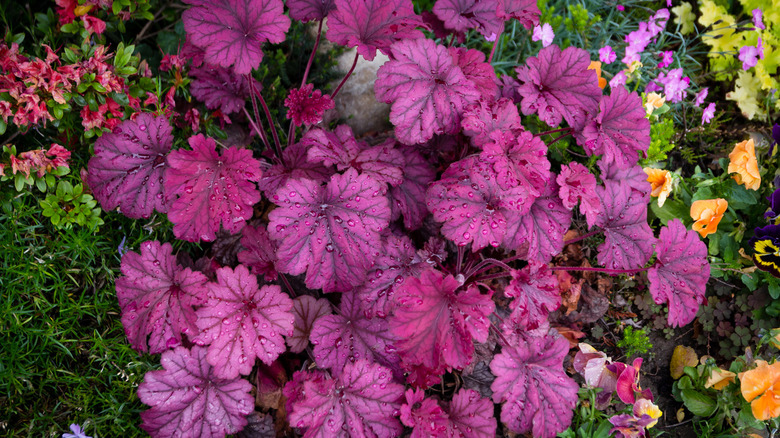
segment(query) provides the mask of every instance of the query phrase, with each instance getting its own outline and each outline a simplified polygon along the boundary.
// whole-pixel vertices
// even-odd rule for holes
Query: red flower
[[[82,21],[86,30],[90,33],[94,33],[101,34],[105,31],[106,27],[106,23],[104,21],[92,16],[84,15],[82,17]]]

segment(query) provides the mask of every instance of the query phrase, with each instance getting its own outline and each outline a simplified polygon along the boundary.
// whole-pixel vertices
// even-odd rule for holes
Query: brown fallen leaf
[[[687,366],[695,367],[698,363],[698,356],[693,348],[681,345],[677,345],[674,350],[670,362],[670,373],[672,378],[676,380],[682,376],[684,372],[684,368]]]

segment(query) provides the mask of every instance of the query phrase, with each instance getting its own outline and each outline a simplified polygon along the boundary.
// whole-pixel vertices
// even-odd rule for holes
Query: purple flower
[[[753,46],[745,46],[740,48],[738,58],[743,64],[743,70],[747,70],[752,67],[754,67],[757,63],[759,52],[758,48]]]
[[[689,87],[690,78],[682,76],[682,68],[678,68],[669,71],[668,73],[660,73],[656,79],[656,82],[664,86],[664,93],[667,97],[668,101],[672,103],[681,102],[685,96],[685,90]]]
[[[607,45],[599,50],[599,57],[600,61],[604,64],[610,64],[616,60],[616,54],[611,46]]]
[[[128,251],[126,247],[125,248],[126,236],[123,236],[123,238],[119,245],[117,249],[120,256],[121,257]]]
[[[617,5],[617,10],[621,11],[621,12],[625,10],[625,7],[622,5]]]
[[[90,438],[92,437],[86,435],[79,424],[72,424],[69,426],[70,430],[74,433],[64,433],[62,434],[62,438]]]
[[[762,17],[763,14],[761,9],[755,8],[757,9],[752,10],[753,20],[754,25],[759,29],[764,30],[765,26],[763,22]]]
[[[641,22],[638,29],[629,33],[625,38],[625,40],[628,44],[625,50],[625,55],[622,61],[624,64],[629,65],[634,61],[640,61],[640,55],[645,49],[654,35],[648,30],[648,23],[644,22]]]
[[[673,52],[671,51],[665,51],[660,54],[660,55],[662,59],[660,63],[659,61],[658,67],[660,68],[664,68],[672,64],[673,60]]]
[[[668,9],[663,8],[658,10],[647,22],[649,31],[652,37],[654,37],[664,30],[668,21],[670,17],[670,14]]]
[[[714,103],[710,103],[704,111],[702,115],[702,125],[708,123],[714,118],[715,108],[715,103],[713,102]]]
[[[626,84],[627,79],[626,75],[624,71],[621,71],[615,75],[609,82],[610,88],[612,88],[613,89]]]
[[[708,87],[703,87],[695,96],[694,104],[699,107],[703,104],[705,100],[708,95]]]
[[[532,37],[532,41],[541,41],[544,47],[548,47],[553,41],[555,35],[552,28],[547,22],[542,25],[538,25],[534,27]]]

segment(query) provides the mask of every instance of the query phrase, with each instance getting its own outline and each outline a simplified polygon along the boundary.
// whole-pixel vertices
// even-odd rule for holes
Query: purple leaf
[[[327,110],[335,108],[335,104],[330,95],[322,95],[321,90],[313,90],[313,84],[307,84],[299,89],[291,89],[288,96],[283,103],[288,109],[286,117],[292,120],[293,126],[312,125],[321,122],[323,115]]]
[[[147,113],[139,113],[135,120],[125,120],[111,133],[106,133],[94,143],[94,154],[88,164],[87,183],[104,210],[112,210],[119,207],[124,215],[134,219],[150,217],[154,209],[161,213],[166,213],[169,207],[163,194],[163,174],[166,167],[166,157],[170,151],[173,143],[172,129],[166,118]]]
[[[181,14],[188,40],[194,45],[203,49],[206,63],[227,68],[232,66],[236,74],[246,75],[259,66],[263,56],[261,46],[263,42],[278,43],[284,41],[286,33],[290,26],[290,20],[284,13],[282,0],[183,0],[188,4],[194,6]]]
[[[130,251],[124,254],[121,261],[121,271],[123,275],[116,279],[117,296],[122,313],[122,323],[131,346],[138,351],[156,354],[180,345],[182,341],[182,332],[193,338],[198,332],[194,307],[203,304],[207,301],[206,277],[199,272],[183,268],[177,264],[170,243],[161,244],[157,241],[148,241],[141,244],[141,254]],[[147,335],[150,341],[147,348]]]
[[[523,434],[531,432],[534,437],[551,438],[567,428],[571,422],[573,411],[578,398],[577,393],[579,386],[567,376],[563,368],[563,360],[569,349],[569,342],[563,337],[549,334],[541,338],[532,338],[528,343],[522,342],[517,347],[505,346],[500,354],[496,355],[490,365],[491,372],[497,376],[491,387],[493,391],[493,400],[497,403],[502,403],[501,420],[512,432]]]
[[[563,206],[559,197],[557,183],[551,178],[542,195],[535,200],[528,213],[522,216],[521,220],[509,222],[503,244],[507,249],[525,251],[527,260],[535,260],[546,263],[563,249],[563,236],[571,224],[571,212]]]
[[[303,437],[332,438],[366,437],[387,438],[399,436],[404,429],[396,417],[400,405],[399,401],[403,395],[403,386],[393,382],[393,374],[386,368],[378,364],[372,364],[362,359],[352,363],[347,363],[342,373],[334,379],[329,378],[323,371],[298,371],[284,389],[284,394],[288,399],[289,422],[293,427],[306,429]]]
[[[427,269],[420,274],[420,278],[408,277],[398,289],[397,294],[398,307],[395,316],[390,321],[391,330],[398,339],[396,346],[405,365],[421,365],[441,372],[448,368],[462,369],[471,361],[474,350],[473,339],[483,343],[487,340],[489,325],[488,317],[495,306],[489,295],[481,295],[477,287],[471,287],[464,291],[456,293],[461,284],[450,275],[446,277],[438,271]]]
[[[641,98],[635,93],[629,93],[624,87],[616,87],[609,96],[602,96],[599,105],[599,114],[585,125],[581,135],[576,136],[579,144],[583,145],[589,155],[603,154],[603,160],[606,165],[614,164],[618,169],[624,169],[634,166],[639,158],[637,152],[647,153],[650,142],[650,124],[646,117]]]
[[[174,223],[174,234],[180,239],[195,242],[200,240],[213,241],[221,225],[230,233],[237,233],[252,215],[252,206],[260,200],[260,194],[251,181],[257,181],[261,178],[260,162],[252,158],[251,150],[232,147],[225,149],[221,157],[217,152],[214,140],[199,134],[188,139],[192,152],[182,149],[171,152],[168,158],[169,167],[166,172],[166,188],[168,197],[179,196],[171,205],[168,215],[170,221]]]
[[[272,201],[280,206],[269,214],[270,223],[268,228],[272,239],[277,240],[279,246],[277,268],[282,272],[297,275],[306,272],[306,286],[313,289],[323,288],[325,292],[344,291],[362,283],[376,256],[380,245],[380,232],[389,225],[390,209],[388,200],[382,191],[380,184],[366,175],[357,175],[357,170],[349,169],[342,175],[335,174],[325,188],[315,181],[306,179],[290,180],[272,197]]]
[[[538,8],[536,0],[498,0],[498,16],[503,19],[506,20],[513,18],[517,19],[525,28],[529,30],[540,23],[540,12]]]
[[[384,239],[382,243],[382,249],[372,268],[368,273],[365,283],[357,287],[355,291],[359,298],[359,303],[365,317],[369,319],[375,317],[384,318],[391,314],[395,307],[395,293],[397,288],[407,277],[418,276],[424,266],[409,237],[391,235]]]
[[[235,74],[232,70],[219,66],[204,65],[203,67],[191,69],[189,75],[193,78],[190,89],[192,96],[205,103],[206,107],[213,110],[218,109],[225,115],[240,111],[244,107],[246,99],[250,97],[251,90],[247,76]],[[260,83],[253,79],[256,90],[263,89]]]
[[[479,393],[470,389],[462,389],[453,395],[448,412],[450,423],[451,437],[476,438],[491,438],[495,437],[497,424],[494,414],[494,405],[489,399],[480,397]]]
[[[313,346],[314,359],[319,367],[330,369],[332,375],[336,376],[340,374],[347,363],[354,363],[358,360],[364,359],[372,363],[376,362],[393,370],[398,370],[397,374],[401,376],[398,356],[394,354],[395,349],[392,344],[395,339],[389,330],[388,324],[382,318],[367,319],[361,310],[359,297],[355,292],[349,292],[342,295],[339,314],[327,315],[315,320],[310,336]]]
[[[652,231],[647,223],[647,205],[645,200],[640,196],[633,194],[631,189],[627,183],[609,180],[603,187],[598,187],[596,191],[600,198],[603,209],[600,213],[596,224],[604,229],[605,242],[598,247],[598,262],[609,269],[634,269],[643,267],[652,255],[655,238]]]
[[[275,285],[268,285],[258,288],[257,280],[244,265],[238,265],[235,271],[228,267],[217,269],[217,283],[209,283],[210,294],[208,304],[197,311],[197,324],[201,332],[194,341],[199,345],[209,344],[207,360],[214,368],[215,375],[227,378],[233,378],[250,373],[257,357],[265,364],[271,364],[286,348],[283,336],[291,336],[293,328],[292,300]]]
[[[470,29],[477,29],[483,36],[495,38],[503,31],[503,20],[497,16],[498,4],[497,0],[437,0],[433,7],[432,11],[437,17],[443,21],[445,27],[456,32],[464,32]]]
[[[327,38],[334,43],[350,47],[357,47],[357,53],[369,61],[373,60],[378,49],[389,56],[389,48],[395,41],[423,38],[422,32],[414,28],[424,25],[420,17],[415,14],[411,0],[335,0],[336,9],[329,15]]]
[[[511,279],[504,291],[504,295],[515,298],[509,305],[513,311],[512,318],[518,322],[522,321],[526,325],[525,329],[534,330],[543,324],[547,319],[548,314],[558,309],[561,303],[561,299],[557,279],[548,266],[542,263],[532,260],[523,269],[510,271]]]
[[[601,211],[601,202],[596,192],[597,185],[595,176],[582,164],[576,162],[572,162],[568,165],[562,166],[560,173],[557,177],[556,181],[560,187],[559,194],[563,204],[568,209],[573,209],[579,201],[580,205],[580,212],[585,215],[589,227],[593,227],[597,220],[599,212]]]
[[[584,123],[584,113],[596,114],[602,92],[598,86],[595,71],[589,70],[590,58],[587,51],[571,46],[562,51],[557,45],[551,45],[539,51],[538,57],[527,58],[526,66],[516,68],[519,84],[517,91],[522,96],[521,107],[523,114],[528,115],[536,113],[542,121],[553,127],[558,126],[564,118],[573,127]]]
[[[636,165],[627,169],[619,169],[613,164],[604,163],[602,158],[598,163],[599,167],[602,171],[601,178],[604,181],[612,180],[627,183],[630,187],[632,192],[632,196],[636,195],[642,198],[645,203],[650,202],[651,186],[647,179],[647,175],[641,166]]]
[[[259,181],[258,185],[267,198],[271,198],[279,188],[285,185],[290,178],[295,179],[308,179],[320,183],[328,181],[330,177],[334,172],[321,164],[323,163],[309,161],[307,154],[307,147],[299,142],[289,147],[285,148],[282,154],[285,164],[275,164],[263,174],[263,178]]]
[[[468,104],[476,102],[480,95],[473,82],[467,78],[455,62],[446,48],[427,39],[420,38],[415,40],[404,40],[392,45],[393,59],[381,66],[377,73],[375,88],[377,100],[391,104],[390,120],[395,126],[396,137],[403,143],[408,144],[424,143],[432,138],[434,134],[450,134],[458,130],[460,121],[460,113]]]
[[[392,213],[391,220],[399,219],[397,217],[403,216],[404,227],[408,230],[415,230],[421,226],[428,213],[424,200],[426,188],[436,177],[436,172],[420,153],[411,147],[403,147],[401,152],[405,162],[401,168],[403,172],[403,182],[399,185],[390,188],[389,195],[391,201]]]
[[[296,20],[307,22],[313,20],[323,20],[329,13],[335,9],[335,0],[286,0],[286,4],[289,10],[290,17]]]
[[[218,378],[206,360],[206,349],[194,345],[191,351],[183,347],[178,347],[174,350],[164,352],[160,360],[163,370],[146,372],[143,383],[138,387],[138,398],[152,408],[141,413],[142,428],[155,438],[221,438],[239,431],[247,424],[246,417],[254,409],[254,398],[250,393],[252,385],[244,379],[226,379]]]
[[[293,334],[287,338],[287,343],[293,353],[300,353],[308,346],[310,334],[315,321],[331,313],[330,303],[324,299],[317,299],[308,295],[303,295],[293,299],[293,307],[294,321]]]
[[[527,131],[520,131],[516,137],[510,132],[494,132],[490,136],[492,141],[483,145],[483,150],[479,157],[485,162],[491,163],[497,175],[496,181],[501,188],[507,190],[517,187],[522,188],[524,192],[522,198],[529,202],[539,196],[547,184],[550,177],[550,164],[547,158],[547,147],[539,138]]]
[[[700,304],[705,302],[705,289],[710,273],[710,266],[707,260],[707,248],[694,231],[688,231],[678,218],[668,222],[667,226],[662,228],[656,248],[657,260],[655,264],[648,272],[649,288],[656,304],[668,303],[669,308],[668,323],[673,327],[683,326],[689,323],[694,319]]]
[[[500,98],[499,100],[491,102],[481,98],[477,103],[468,107],[464,112],[461,124],[463,128],[463,133],[471,138],[472,144],[479,148],[483,147],[485,144],[493,141],[490,136],[495,131],[510,133],[515,136],[520,134],[523,129],[522,123],[516,106],[511,100],[504,98]]]
[[[485,54],[478,50],[459,47],[450,47],[448,50],[453,59],[454,64],[460,67],[464,75],[476,85],[477,89],[483,98],[494,99],[498,98],[498,82],[494,69],[486,60]]]
[[[447,415],[435,400],[431,398],[425,398],[424,390],[420,389],[408,389],[405,394],[405,399],[406,403],[401,405],[400,414],[400,418],[403,424],[413,429],[409,438],[446,438],[459,435],[449,435],[449,420]]]
[[[277,273],[275,268],[276,254],[276,248],[270,238],[266,229],[263,225],[258,225],[257,227],[247,226],[242,229],[241,244],[245,249],[237,254],[238,261],[246,266],[250,267],[252,274],[260,276],[261,274],[266,281],[274,281],[277,277]]]
[[[518,186],[507,190],[502,189],[496,180],[498,176],[490,165],[480,161],[478,157],[471,156],[452,164],[443,175],[441,180],[432,184],[427,191],[426,196],[427,205],[436,221],[443,222],[441,233],[461,247],[471,243],[473,252],[488,246],[497,247],[504,238],[508,223],[516,222],[522,214],[526,212],[531,201],[527,197],[528,193],[526,189]]]

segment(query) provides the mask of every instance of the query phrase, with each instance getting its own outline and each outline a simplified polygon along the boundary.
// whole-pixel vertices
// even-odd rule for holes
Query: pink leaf
[[[314,324],[318,319],[331,313],[330,303],[324,299],[317,299],[308,295],[303,295],[293,299],[293,307],[294,321],[293,334],[287,338],[287,343],[293,353],[300,353],[308,346],[310,334]]]
[[[596,114],[602,92],[597,83],[595,71],[589,70],[590,58],[587,51],[571,46],[562,51],[557,45],[551,45],[539,51],[538,57],[527,58],[526,67],[517,67],[519,85],[517,91],[522,97],[521,108],[524,115],[536,113],[542,121],[553,127],[558,126],[564,118],[570,126],[582,125],[584,113]]]
[[[400,185],[391,187],[389,193],[392,210],[392,221],[403,215],[404,226],[408,230],[415,230],[421,226],[428,212],[425,202],[425,192],[428,186],[436,178],[436,172],[420,153],[411,147],[405,147],[400,150],[405,162],[401,167],[403,174],[403,180]]]
[[[449,420],[447,415],[435,400],[430,398],[425,398],[424,390],[416,389],[408,389],[405,394],[406,403],[401,405],[400,414],[400,418],[403,424],[414,429],[408,438],[442,438],[449,437]],[[459,436],[456,434],[450,436]]]
[[[546,321],[548,314],[558,309],[561,303],[561,299],[557,279],[547,265],[532,260],[523,269],[510,271],[511,279],[509,284],[504,291],[505,296],[516,298],[509,304],[513,311],[512,318],[517,321],[524,321],[527,330],[536,329]]]
[[[497,13],[498,5],[497,0],[437,0],[433,7],[432,11],[437,17],[443,21],[445,27],[456,32],[464,32],[470,29],[476,29],[485,37],[495,37],[503,31],[503,20],[498,18]]]
[[[259,181],[258,185],[267,198],[271,198],[279,188],[285,185],[290,178],[295,179],[309,179],[319,183],[326,182],[334,172],[324,166],[319,162],[313,162],[308,159],[307,154],[307,146],[301,143],[296,143],[289,147],[285,148],[282,154],[284,158],[285,165],[279,164],[274,165],[263,174],[263,178]]]
[[[623,182],[629,185],[633,196],[638,196],[642,198],[645,203],[650,202],[651,186],[647,179],[647,174],[643,171],[642,167],[638,165],[625,169],[619,169],[614,163],[610,164],[604,163],[602,158],[598,163],[599,167],[602,171],[601,178],[604,181],[611,180]]]
[[[237,254],[238,261],[246,266],[250,267],[252,273],[259,276],[262,275],[266,281],[274,281],[277,277],[277,273],[275,268],[276,254],[276,248],[270,238],[266,229],[263,225],[258,225],[257,227],[247,226],[242,229],[241,244],[245,249]]]
[[[420,278],[408,277],[398,289],[397,294],[398,307],[394,318],[390,320],[391,330],[398,339],[396,346],[405,364],[413,365],[420,364],[426,367],[439,370],[450,368],[461,369],[470,363],[474,351],[473,340],[484,343],[487,339],[489,324],[488,317],[495,307],[489,295],[482,295],[476,287],[456,293],[461,284],[450,275],[446,277],[438,271],[427,269],[420,274]]]
[[[490,137],[492,141],[484,144],[480,158],[484,161],[492,164],[497,176],[496,180],[501,189],[508,190],[518,186],[524,190],[522,197],[528,203],[539,196],[544,189],[550,177],[550,164],[546,157],[547,153],[547,147],[539,138],[527,131],[522,131],[515,137],[513,133],[493,132]]]
[[[423,38],[412,40],[404,40],[392,45],[393,59],[378,69],[375,90],[377,100],[392,104],[390,116],[390,120],[395,126],[396,137],[403,143],[408,144],[424,143],[432,138],[434,134],[450,134],[458,130],[460,121],[460,113],[468,104],[473,103],[480,97],[474,83],[467,78],[445,47]]]
[[[190,89],[192,96],[205,103],[206,107],[213,110],[218,109],[224,114],[229,114],[241,111],[250,95],[251,91],[248,76],[238,75],[231,70],[220,66],[205,65],[199,68],[191,69],[189,75],[193,78]],[[260,83],[253,79],[256,90],[263,89]]]
[[[560,187],[559,194],[563,204],[568,209],[573,209],[579,201],[580,205],[580,212],[585,215],[589,227],[593,227],[596,221],[601,208],[601,202],[596,192],[597,185],[595,176],[582,164],[576,162],[572,162],[568,165],[562,166],[560,173],[557,177],[556,181]]]
[[[170,198],[177,194],[179,198],[173,201],[168,214],[169,220],[174,223],[174,234],[180,239],[195,242],[200,240],[213,241],[221,225],[230,233],[237,233],[252,215],[252,206],[260,200],[260,194],[250,181],[257,181],[261,178],[260,162],[252,158],[251,150],[232,147],[225,150],[221,156],[217,153],[215,140],[199,135],[188,138],[192,151],[180,149],[172,152],[168,159],[169,167],[166,173],[166,189]]]
[[[502,245],[511,250],[521,250],[526,251],[526,260],[535,260],[546,263],[563,249],[563,236],[571,224],[571,212],[563,206],[558,195],[558,186],[554,179],[550,179],[549,183],[540,197],[535,200],[528,213],[522,216],[521,220],[510,222]]]
[[[122,256],[121,267],[122,275],[116,281],[117,296],[122,313],[122,323],[131,346],[141,352],[159,353],[182,344],[182,332],[191,337],[197,335],[196,316],[193,306],[204,304],[207,299],[206,277],[199,272],[183,268],[177,264],[170,243],[161,244],[157,241],[148,241],[141,244],[141,254],[130,251]],[[147,335],[150,341],[147,348]]]
[[[174,350],[164,352],[160,360],[163,370],[146,372],[143,383],[138,387],[138,398],[152,408],[141,413],[142,428],[155,438],[221,438],[242,430],[247,423],[246,417],[254,408],[254,399],[250,392],[253,386],[244,379],[226,379],[218,378],[206,360],[206,349],[194,345],[191,351],[183,347],[178,347]]]
[[[604,154],[603,159],[606,165],[613,163],[618,168],[625,169],[635,165],[639,158],[638,152],[646,153],[650,143],[650,124],[646,117],[641,98],[635,93],[629,93],[624,87],[616,87],[610,96],[603,96],[599,103],[599,112],[596,117],[585,125],[581,135],[576,136],[579,144],[583,145],[589,155]]]
[[[335,9],[335,0],[286,0],[286,4],[288,8],[290,17],[296,20],[307,22],[313,20],[323,20],[329,13]]]
[[[448,412],[450,423],[450,437],[477,438],[492,438],[496,436],[496,430],[497,424],[494,414],[494,406],[490,399],[480,397],[479,393],[470,389],[462,389],[453,395]]]
[[[112,210],[119,207],[124,215],[134,219],[150,217],[154,209],[164,214],[170,208],[163,195],[163,173],[166,167],[166,157],[170,151],[173,143],[172,129],[165,117],[157,117],[149,113],[139,113],[135,119],[122,122],[112,133],[107,133],[95,142],[94,150],[95,155],[89,160],[87,182],[104,210]]]
[[[291,335],[293,328],[292,300],[275,285],[268,285],[258,288],[257,280],[244,265],[238,265],[235,271],[228,267],[217,269],[217,283],[209,283],[210,295],[208,304],[197,311],[197,324],[201,331],[195,341],[199,345],[209,344],[207,359],[214,369],[216,375],[227,378],[234,378],[242,374],[247,376],[251,371],[257,357],[266,364],[271,364],[286,349],[283,337]]]
[[[540,12],[538,8],[536,0],[498,0],[498,16],[505,20],[512,18],[517,19],[525,28],[529,30],[540,23]]]
[[[380,233],[389,223],[390,212],[389,203],[378,183],[366,175],[357,175],[357,170],[349,169],[343,175],[335,174],[325,188],[309,179],[291,180],[272,197],[272,201],[280,206],[269,214],[269,232],[272,239],[277,240],[279,246],[277,267],[280,271],[294,275],[306,273],[306,284],[310,289],[323,288],[325,292],[344,291],[362,283],[377,254],[380,243]]]
[[[498,176],[491,166],[472,156],[452,164],[443,175],[441,180],[432,184],[426,192],[427,205],[436,221],[443,222],[441,233],[461,247],[471,243],[474,252],[487,246],[497,247],[504,238],[508,223],[517,222],[531,201],[525,188],[519,186],[506,190],[502,189],[496,180]]]
[[[647,222],[647,205],[643,198],[632,193],[631,189],[627,183],[609,180],[603,187],[598,187],[596,192],[600,197],[603,209],[599,215],[597,225],[604,229],[605,242],[598,247],[598,262],[609,269],[634,269],[643,267],[653,254],[654,236]]]
[[[330,379],[324,372],[318,370],[312,371],[296,372],[292,380],[285,386],[284,395],[288,397],[288,408],[290,425],[297,428],[306,428],[304,438],[339,438],[362,437],[387,438],[399,436],[404,429],[395,417],[400,406],[399,402],[403,394],[403,386],[392,381],[393,375],[387,368],[361,359],[353,363],[347,363],[342,373],[334,379]]]
[[[313,90],[313,84],[307,84],[299,89],[292,89],[283,104],[289,109],[286,116],[296,126],[317,124],[322,121],[322,117],[326,110],[335,108],[335,104],[329,95],[322,95],[321,90]]]
[[[448,50],[453,59],[454,64],[460,67],[464,75],[476,85],[477,89],[483,98],[495,99],[498,98],[498,82],[494,69],[486,60],[485,54],[478,50],[459,47],[450,47]]]
[[[237,74],[244,75],[249,73],[260,65],[263,55],[261,48],[263,42],[279,43],[285,40],[285,34],[290,26],[290,20],[284,13],[282,0],[184,0],[193,7],[181,14],[188,40],[194,45],[203,49],[206,63],[227,68],[231,66]]]
[[[648,270],[649,288],[656,304],[668,303],[669,309],[668,323],[673,327],[683,326],[689,323],[694,319],[700,304],[705,302],[705,289],[710,273],[710,266],[707,260],[707,248],[694,231],[688,231],[678,218],[668,222],[667,226],[662,228],[656,248],[657,256],[656,264]]]
[[[490,102],[484,99],[480,99],[476,104],[470,106],[465,110],[461,124],[463,128],[463,133],[470,137],[473,145],[480,148],[486,144],[493,141],[490,136],[495,131],[510,133],[515,136],[520,134],[523,129],[522,123],[516,106],[512,101],[506,98],[500,98],[498,101]]]
[[[324,316],[315,321],[311,333],[310,338],[314,347],[313,351],[315,361],[320,368],[328,368],[334,376],[339,375],[347,363],[354,363],[358,360],[363,359],[373,363],[378,363],[391,369],[397,369],[400,376],[399,359],[394,353],[395,349],[392,345],[394,339],[385,320],[377,319],[367,319],[361,310],[359,297],[353,291],[342,295],[338,314]]]
[[[563,370],[563,360],[569,349],[569,342],[563,337],[549,334],[541,338],[534,338],[515,347],[505,346],[500,354],[496,355],[490,365],[491,372],[497,377],[491,386],[493,393],[493,400],[497,403],[502,403],[501,420],[512,432],[523,434],[531,432],[534,437],[551,438],[567,428],[571,421],[574,407],[578,399],[577,394],[579,387]]]
[[[329,15],[327,38],[334,43],[350,47],[357,47],[357,53],[369,61],[373,60],[378,49],[389,55],[390,46],[396,41],[417,39],[423,37],[422,32],[414,28],[424,25],[420,17],[415,14],[411,0],[335,0],[336,10]]]

